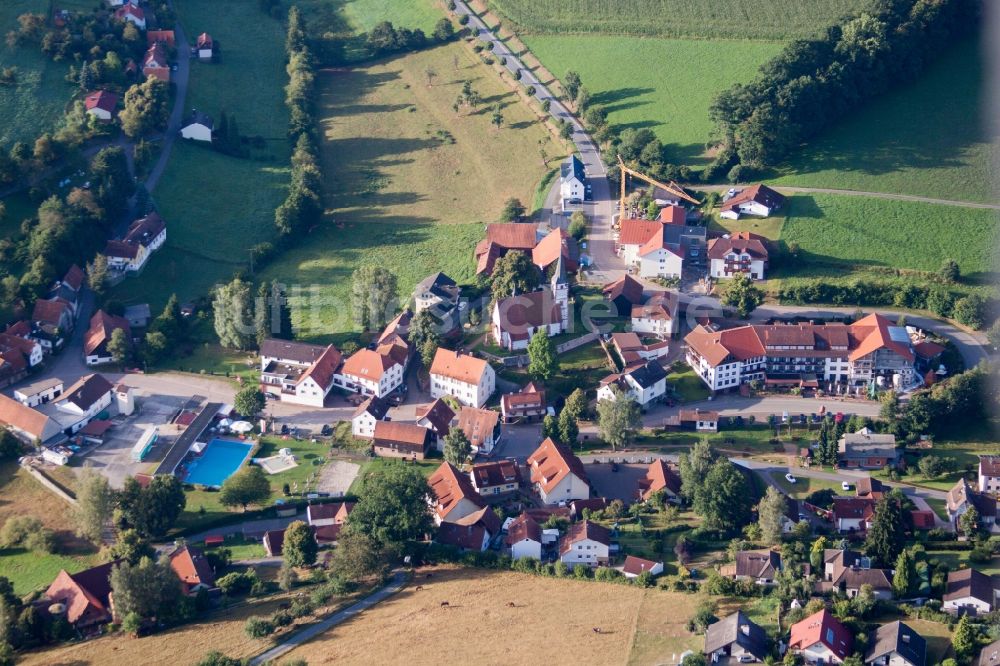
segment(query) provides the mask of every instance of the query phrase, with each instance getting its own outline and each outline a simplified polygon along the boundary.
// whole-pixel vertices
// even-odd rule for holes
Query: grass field
[[[788,244],[797,243],[803,252],[802,262],[813,270],[817,264],[835,264],[852,266],[881,265],[921,271],[937,271],[945,259],[951,258],[959,263],[963,275],[975,279],[985,278],[993,265],[997,238],[997,211],[862,197],[815,194],[793,196],[788,203],[787,217],[781,232],[781,240]]]
[[[845,14],[852,13],[868,5],[867,0],[715,0],[709,3],[702,0],[577,0],[573,3],[562,0],[489,0],[488,6],[525,33],[580,33],[589,32],[651,36],[711,38],[715,37],[768,39],[772,40],[806,37]]]
[[[15,141],[32,142],[40,133],[51,129],[59,124],[66,106],[74,92],[73,86],[64,80],[69,63],[55,63],[43,54],[37,45],[29,45],[10,47],[3,42],[0,46],[0,67],[13,67],[17,69],[16,84],[11,86],[0,86],[0,117],[3,121],[0,125],[0,146],[7,147]],[[50,4],[44,0],[4,0],[0,5],[0,33],[4,34],[17,27],[17,17],[24,13],[46,13]]]
[[[328,340],[331,334],[352,330],[349,314],[350,274],[366,260],[389,268],[398,276],[400,297],[407,298],[415,283],[432,271],[443,270],[459,282],[473,278],[473,249],[483,232],[483,223],[496,220],[506,198],[514,196],[529,204],[536,184],[546,171],[541,159],[541,148],[554,160],[562,151],[527,107],[460,44],[456,43],[352,69],[324,72],[320,78],[321,127],[324,133],[323,159],[330,210],[327,220],[266,270],[265,276],[316,290],[292,298],[297,337]],[[451,109],[464,81],[470,81],[484,99],[484,105],[472,113]],[[490,105],[501,104],[505,123],[499,131],[490,124]],[[437,73],[430,86],[425,75],[428,68]]]
[[[796,476],[796,483],[792,484],[786,479],[784,474],[779,472],[771,472],[770,475],[773,480],[782,490],[785,494],[794,499],[802,499],[814,492],[821,490],[833,490],[838,493],[843,493],[842,487],[840,482],[831,481],[803,476]]]
[[[353,32],[358,33],[368,31],[381,21],[391,21],[396,28],[421,29],[430,37],[436,22],[445,16],[444,4],[435,0],[407,0],[403,2],[396,0],[297,0],[293,3],[299,7],[316,32]]]
[[[363,480],[368,474],[390,468],[399,465],[414,466],[427,478],[441,465],[442,459],[432,459],[420,461],[405,462],[398,460],[383,458],[372,458],[366,462],[362,463],[357,475],[354,481],[351,485],[347,493],[349,495],[356,495],[359,493]]]
[[[692,402],[706,399],[711,393],[709,389],[691,367],[686,367],[682,372],[672,372],[667,376],[668,385],[672,386],[677,393],[678,397],[684,402]]]
[[[916,82],[879,98],[826,133],[812,140],[780,170],[783,175],[773,182],[781,184],[912,194],[953,200],[982,202],[999,200],[994,188],[995,172],[989,133],[986,127],[989,121],[984,80],[986,74],[978,41],[971,39],[954,47],[937,62]]]
[[[505,663],[667,663],[672,655],[702,645],[703,637],[690,635],[683,627],[698,602],[698,596],[610,584],[544,578],[505,572],[445,568],[436,570],[430,580],[421,581],[422,590],[409,587],[350,622],[333,629],[286,655],[285,660],[305,659],[311,664],[335,663],[440,664],[442,631],[452,637],[475,636],[475,640],[462,642],[462,663],[497,663],[501,652]],[[603,633],[597,634],[591,628],[600,627]],[[441,607],[441,601],[448,601],[448,608]]]
[[[190,30],[207,31],[224,46],[221,63],[192,62],[187,104],[217,118],[222,110],[235,115],[242,135],[263,137],[267,140],[266,161],[228,157],[202,146],[178,141],[153,197],[169,228],[167,244],[153,256],[141,277],[124,281],[114,295],[126,302],[149,302],[156,312],[174,291],[183,301],[206,293],[216,283],[228,279],[248,262],[248,247],[274,237],[274,209],[283,201],[289,180],[288,163],[290,148],[286,139],[288,117],[283,90],[288,80],[284,68],[284,23],[264,16],[254,3],[226,0],[209,5],[191,0],[180,0],[176,5],[179,17]]]
[[[713,128],[708,116],[708,108],[715,94],[736,82],[751,79],[758,67],[781,50],[781,44],[768,42],[701,40],[634,39],[624,43],[621,37],[596,35],[556,36],[526,35],[521,38],[549,71],[560,78],[569,70],[577,71],[595,103],[607,108],[609,123],[620,128],[651,128],[667,147],[669,161],[679,164],[696,165],[706,163],[705,146]]]

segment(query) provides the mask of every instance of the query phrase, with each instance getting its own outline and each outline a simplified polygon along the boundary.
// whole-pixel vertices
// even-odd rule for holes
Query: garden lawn
[[[794,470],[792,472],[796,479],[796,483],[792,484],[786,479],[784,474],[779,472],[770,472],[770,477],[780,488],[785,494],[794,499],[802,499],[814,492],[822,490],[833,490],[839,493],[843,492],[842,487],[840,482],[825,480],[802,476],[796,476]]]
[[[265,436],[261,441],[255,457],[264,458],[276,455],[281,448],[289,448],[299,465],[291,469],[268,476],[272,489],[272,500],[282,496],[282,485],[288,482],[293,493],[302,493],[312,489],[328,451],[328,445],[321,441],[314,443],[307,439],[297,440],[291,438],[283,439],[279,436]]]
[[[781,232],[781,239],[786,245],[797,244],[801,250],[800,263],[812,269],[820,263],[848,268],[879,266],[933,272],[937,271],[946,259],[954,259],[959,263],[963,276],[983,280],[992,268],[997,240],[998,211],[853,196],[817,194],[798,194],[789,198],[787,205],[787,217]]]
[[[15,141],[26,141],[30,146],[39,134],[53,129],[60,124],[66,107],[76,89],[64,79],[68,71],[68,63],[55,63],[42,53],[38,45],[32,44],[12,47],[0,42],[0,68],[12,67],[16,69],[16,84],[9,86],[0,86],[0,117],[3,121],[0,125],[0,147],[9,148]],[[43,0],[4,0],[0,5],[0,31],[4,34],[17,28],[17,17],[24,13],[48,13],[51,4]]]
[[[564,0],[490,0],[488,6],[525,33],[553,33],[560,34],[589,32],[654,36],[690,36],[702,38],[719,37],[769,39],[789,39],[809,36],[841,16],[866,7],[868,3],[862,0],[577,0],[571,3]]]
[[[286,138],[288,119],[283,90],[288,80],[284,67],[284,23],[264,16],[255,4],[236,0],[222,0],[208,4],[191,0],[180,0],[175,4],[180,19],[190,32],[208,31],[221,44],[222,60],[216,64],[192,61],[187,103],[217,119],[223,110],[235,116],[242,136],[262,136],[267,143],[264,151],[254,151],[254,159],[229,157],[203,146],[178,140],[153,197],[169,228],[167,244],[152,257],[141,277],[125,280],[113,295],[124,302],[147,302],[157,312],[174,292],[184,301],[205,294],[217,283],[226,280],[248,265],[250,246],[275,238],[274,210],[284,199],[288,184],[290,147]]]
[[[358,495],[364,478],[367,475],[374,472],[382,471],[397,465],[415,466],[425,477],[429,477],[441,464],[441,459],[431,459],[422,461],[404,462],[399,460],[384,458],[372,458],[362,464],[357,476],[346,494],[349,495]]]
[[[232,535],[226,538],[222,546],[205,549],[208,553],[218,549],[226,549],[230,551],[232,561],[256,558],[263,558],[266,554],[261,542],[256,540],[248,540],[241,536]],[[204,543],[199,544],[204,550]]]
[[[523,35],[522,40],[550,72],[562,78],[568,69],[576,71],[592,96],[593,104],[605,107],[611,124],[620,128],[651,128],[667,148],[668,161],[676,164],[701,165],[710,161],[704,150],[713,128],[707,110],[715,95],[735,83],[752,78],[758,67],[781,51],[781,44],[770,42],[711,40],[626,39],[616,36],[584,35],[562,36]]]
[[[461,283],[474,277],[473,249],[483,234],[483,223],[497,220],[506,198],[515,197],[529,204],[535,187],[547,170],[540,157],[543,148],[551,160],[563,153],[531,111],[461,44],[454,43],[345,70],[325,71],[319,77],[324,176],[329,213],[321,225],[267,268],[265,275],[306,289],[291,298],[297,337],[317,341],[338,341],[334,334],[352,332],[349,297],[351,272],[367,261],[375,263],[397,274],[400,298],[408,299],[414,285],[432,271],[443,271]],[[465,81],[469,81],[485,100],[478,110],[454,112],[452,106]],[[490,106],[500,104],[505,122],[499,130],[490,124]],[[429,86],[426,71],[436,72]]]
[[[847,117],[844,121],[814,139],[778,170],[782,176],[773,182],[779,184],[908,194],[960,201],[995,202],[999,200],[994,185],[995,179],[987,120],[984,64],[978,40],[970,39],[953,47],[916,82],[888,93]]]
[[[684,370],[680,372],[674,371],[670,372],[667,377],[668,383],[676,393],[682,402],[692,402],[704,400],[710,396],[711,392],[700,377],[690,367],[684,366]]]
[[[100,562],[96,555],[78,556],[39,553],[18,548],[0,550],[0,573],[12,582],[16,594],[25,595],[37,589],[44,589],[51,584],[60,571],[64,569],[71,573],[75,573]]]

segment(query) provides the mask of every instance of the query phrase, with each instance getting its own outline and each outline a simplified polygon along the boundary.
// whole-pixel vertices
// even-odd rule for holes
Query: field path
[[[995,204],[943,199],[913,195],[829,188],[801,187],[777,185],[772,188],[784,193],[813,193],[868,197],[883,199],[927,203],[979,209],[1000,210],[1000,204]],[[713,191],[724,192],[731,188],[742,187],[738,185],[693,185],[689,184],[684,186],[692,190],[709,192]]]
[[[405,582],[405,573],[397,570],[390,583],[348,607],[340,610],[322,621],[313,624],[291,636],[288,640],[258,655],[250,660],[250,666],[257,666],[274,661],[295,648],[375,605],[402,589]]]

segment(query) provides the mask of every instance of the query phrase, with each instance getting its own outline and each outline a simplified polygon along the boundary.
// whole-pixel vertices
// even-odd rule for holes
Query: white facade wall
[[[515,560],[530,557],[541,560],[542,543],[528,539],[524,539],[511,546],[511,557]]]
[[[985,475],[980,471],[978,475],[978,488],[980,492],[993,493],[1000,493],[1000,477]]]
[[[682,258],[670,251],[662,248],[638,258],[639,272],[640,277],[646,278],[661,277],[680,277],[682,272],[683,262]]]
[[[585,192],[584,183],[573,175],[570,178],[562,181],[560,187],[560,194],[564,203],[578,200],[582,202],[585,197]]]
[[[374,431],[377,420],[367,411],[360,414],[352,419],[352,434],[356,437],[360,437],[370,439],[374,436]]]
[[[348,373],[341,374],[345,386],[350,390],[357,390],[366,395],[373,395],[377,397],[385,397],[403,383],[403,366],[397,363],[384,371],[378,381],[365,377]]]
[[[673,320],[667,320],[636,317],[632,317],[631,322],[633,332],[652,335],[663,338],[670,337],[673,333]]]
[[[570,566],[578,564],[582,564],[594,567],[604,563],[608,560],[609,552],[609,548],[607,544],[603,544],[590,539],[583,539],[571,545],[568,551],[560,555],[560,560],[564,563]]]
[[[807,664],[818,664],[822,663],[827,664],[831,663],[836,664],[842,663],[841,659],[822,643],[817,643],[799,651],[801,655]]]
[[[722,259],[712,258],[710,264],[710,275],[714,278],[718,278],[723,279],[732,277],[733,273],[726,273],[726,260]],[[764,261],[759,259],[751,259],[749,267],[749,272],[755,279],[762,280],[765,276],[765,270]],[[739,261],[742,257],[751,258],[745,254],[740,255],[733,253],[730,255],[733,261]]]
[[[200,123],[194,123],[181,128],[181,134],[182,138],[187,139],[210,142],[212,141],[212,130],[206,126]]]
[[[29,407],[35,407],[41,404],[44,404],[52,400],[56,397],[57,393],[61,394],[63,387],[61,384],[29,396],[16,390],[13,397],[23,404]]]
[[[436,399],[448,396],[454,397],[462,404],[478,408],[484,406],[495,389],[495,371],[487,363],[478,385],[459,381],[452,378],[437,374],[431,374],[431,397]]]
[[[88,110],[86,112],[100,120],[105,121],[110,121],[112,117],[112,113],[104,109],[97,107],[95,107]]]
[[[974,609],[979,614],[989,613],[992,610],[991,605],[979,599],[970,596],[946,601],[942,604],[942,610],[956,612],[962,610]]]
[[[538,488],[539,494],[544,504],[557,504],[562,501],[568,502],[572,500],[581,499],[588,499],[590,495],[590,489],[588,484],[574,474],[570,473],[565,476],[547,495],[541,488]]]

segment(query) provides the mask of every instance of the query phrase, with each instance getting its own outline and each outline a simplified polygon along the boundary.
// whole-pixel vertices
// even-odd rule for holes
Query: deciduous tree
[[[89,467],[84,467],[79,476],[77,492],[77,502],[74,507],[74,522],[77,535],[85,538],[95,544],[101,544],[103,532],[110,519],[115,505],[115,497],[106,477]]]
[[[783,531],[782,524],[787,508],[786,498],[779,490],[769,485],[763,498],[758,505],[758,520],[764,542],[771,545],[780,543]]]
[[[604,442],[611,445],[613,449],[626,445],[631,439],[641,423],[641,415],[639,407],[635,400],[616,387],[612,388],[613,399],[599,401],[597,407],[600,436]]]
[[[410,466],[394,465],[370,473],[361,480],[358,502],[351,514],[349,525],[370,537],[380,550],[400,550],[407,542],[422,539],[432,526],[428,507],[427,498],[430,491],[425,478],[416,468]]]
[[[558,360],[555,345],[545,330],[537,330],[529,342],[527,351],[530,360],[528,370],[531,375],[539,379],[548,380],[558,371]]]
[[[240,506],[245,511],[250,504],[263,504],[271,495],[270,483],[260,466],[252,465],[241,470],[224,481],[220,494],[220,502],[226,506]]]
[[[254,384],[250,384],[240,389],[236,394],[234,400],[234,407],[237,413],[250,419],[254,419],[264,410],[265,404],[265,397],[262,391]]]
[[[457,427],[451,427],[445,438],[444,449],[444,456],[447,461],[453,465],[458,466],[465,464],[472,452],[471,444],[463,430]]]
[[[316,563],[318,546],[312,530],[305,522],[297,520],[289,524],[285,531],[282,553],[285,563],[290,567],[298,567],[309,566]]]
[[[391,318],[396,309],[397,289],[397,277],[385,268],[374,264],[365,264],[355,270],[352,279],[352,303],[355,323],[364,331],[381,329]]]
[[[169,97],[166,83],[151,76],[142,83],[134,85],[126,91],[124,98],[124,108],[118,115],[124,133],[131,138],[135,138],[161,128],[165,127],[169,112]]]
[[[510,251],[502,257],[496,261],[491,280],[491,292],[494,300],[506,298],[515,294],[522,294],[534,291],[540,283],[540,275],[538,270],[526,253],[519,251]],[[505,315],[501,311],[501,316]]]
[[[222,346],[243,350],[252,348],[256,343],[256,331],[252,293],[249,283],[238,277],[229,283],[216,288],[213,299],[214,329]]]
[[[764,301],[764,292],[754,284],[752,277],[744,273],[737,273],[729,282],[725,289],[721,300],[724,305],[734,307],[742,318],[746,318]]]

